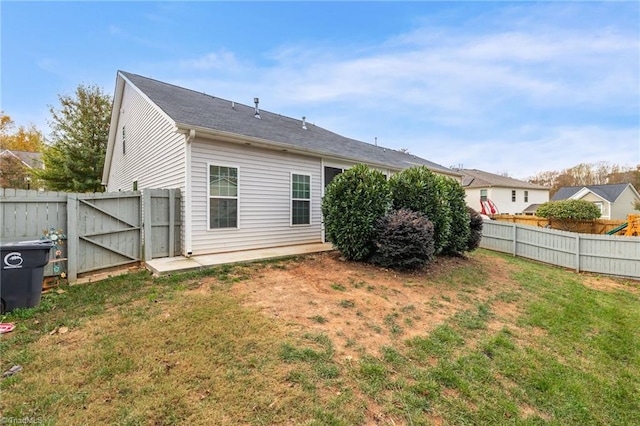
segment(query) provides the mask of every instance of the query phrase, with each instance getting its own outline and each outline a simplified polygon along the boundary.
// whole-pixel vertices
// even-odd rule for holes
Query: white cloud
[[[221,51],[219,52],[212,52],[196,58],[190,59],[184,59],[179,62],[179,66],[186,71],[206,71],[219,70],[223,71],[238,70],[240,66],[233,53],[225,51]]]
[[[572,7],[544,5],[529,17],[520,7],[510,7],[490,18],[482,25],[454,28],[436,27],[427,22],[420,28],[393,36],[380,45],[332,46],[325,42],[283,45],[268,52],[264,64],[252,57],[245,62],[233,52],[223,50],[180,61],[181,85],[249,104],[253,96],[259,96],[265,109],[297,117],[305,114],[310,121],[347,136],[372,142],[375,135],[391,148],[409,148],[411,152],[447,166],[460,164],[495,172],[507,171],[513,176],[523,178],[544,170],[559,170],[583,162],[609,161],[623,165],[640,163],[639,133],[640,87],[640,41],[635,27],[601,26],[594,17],[583,25],[564,25],[564,20],[573,19]]]

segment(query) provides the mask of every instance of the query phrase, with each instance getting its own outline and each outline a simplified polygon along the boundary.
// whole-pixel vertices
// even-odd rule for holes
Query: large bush
[[[385,215],[390,208],[391,202],[391,193],[385,177],[381,172],[360,164],[337,176],[327,187],[322,202],[322,212],[324,220],[326,237],[342,254],[346,258],[350,260],[367,260],[375,250],[374,240],[377,221]]]
[[[375,242],[376,250],[370,261],[381,266],[404,270],[417,268],[426,265],[434,256],[434,227],[424,214],[406,209],[392,211],[378,221]]]
[[[449,203],[445,201],[445,194],[437,176],[424,166],[407,168],[392,176],[389,182],[393,199],[393,208],[397,210],[406,209],[422,213],[434,224],[435,253],[440,254],[447,244],[451,231],[452,218]]]
[[[537,216],[552,219],[593,220],[599,218],[601,215],[600,207],[591,202],[583,200],[562,200],[560,201],[553,201],[547,202],[538,207],[536,214]]]
[[[446,254],[460,254],[467,250],[467,248],[470,232],[470,220],[468,208],[465,199],[466,195],[464,190],[460,183],[454,179],[443,175],[437,175],[438,186],[444,202],[448,203],[448,209],[450,216],[450,233],[444,245],[442,252]]]
[[[480,213],[473,209],[469,207],[467,207],[470,219],[470,233],[468,238],[467,243],[466,251],[472,251],[478,248],[480,244],[482,236],[483,223],[483,219]]]

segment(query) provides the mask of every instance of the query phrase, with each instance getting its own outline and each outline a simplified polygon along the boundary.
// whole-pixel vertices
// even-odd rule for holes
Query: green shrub
[[[470,219],[470,233],[468,238],[467,243],[466,251],[472,251],[478,248],[480,244],[482,236],[483,223],[483,219],[480,213],[473,209],[467,206]]]
[[[464,190],[460,183],[454,179],[443,175],[437,175],[438,186],[445,202],[448,203],[451,222],[450,229],[450,233],[446,241],[442,251],[445,254],[460,254],[466,251],[470,234],[470,219],[468,209],[466,203],[466,195]]]
[[[376,250],[371,260],[375,264],[396,269],[413,269],[426,265],[434,256],[434,227],[424,214],[406,209],[392,211],[378,221],[376,229],[376,237],[375,242]]]
[[[591,202],[583,200],[563,200],[559,201],[553,201],[547,202],[538,207],[536,214],[538,216],[550,219],[562,219],[585,220],[593,220],[598,218],[601,216],[601,212],[598,206]]]
[[[367,260],[375,250],[374,240],[377,221],[387,213],[391,204],[391,194],[388,183],[381,172],[360,164],[337,176],[327,187],[322,202],[322,212],[324,220],[326,237],[341,253],[344,257],[350,260]]]
[[[435,253],[439,254],[446,247],[451,231],[452,220],[449,203],[443,201],[445,196],[442,191],[444,190],[436,175],[424,166],[407,168],[392,176],[389,182],[393,199],[393,208],[397,210],[406,209],[422,213],[434,224]]]

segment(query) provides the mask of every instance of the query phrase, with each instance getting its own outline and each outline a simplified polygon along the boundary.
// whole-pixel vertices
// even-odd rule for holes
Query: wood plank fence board
[[[141,260],[173,255],[181,251],[180,191],[176,189],[147,189],[139,191],[108,193],[82,194],[0,188],[0,241],[20,241],[40,239],[44,236],[44,231],[49,229],[62,230],[67,236],[60,258],[67,259],[66,270],[69,282],[75,282],[80,274],[141,261]],[[45,268],[45,276],[54,276],[53,264],[49,263]],[[146,231],[149,253],[142,253]],[[144,205],[143,192],[149,193],[148,204]],[[144,211],[148,211],[149,217],[143,217]]]

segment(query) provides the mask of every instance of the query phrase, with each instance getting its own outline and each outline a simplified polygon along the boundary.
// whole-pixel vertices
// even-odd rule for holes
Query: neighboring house
[[[425,165],[434,172],[450,176],[461,182],[461,173],[412,155],[347,138],[306,122],[304,118],[294,119],[259,109],[258,98],[254,99],[255,106],[249,106],[133,74],[120,71],[117,75],[110,129],[103,176],[107,191],[130,190],[140,188],[178,188],[182,191],[183,245],[184,256],[319,242],[324,241],[321,212],[321,200],[325,187],[336,175],[358,163],[363,163],[380,170],[388,176],[410,166]]]
[[[457,169],[464,175],[462,184],[466,194],[467,205],[472,208],[482,213],[484,203],[485,209],[484,214],[492,214],[493,212],[487,210],[493,205],[497,210],[496,214],[507,214],[518,215],[522,214],[533,215],[539,205],[549,201],[549,194],[550,188],[520,180],[475,169]]]
[[[620,184],[579,186],[567,187],[562,187],[552,196],[552,201],[572,199],[583,200],[593,202],[600,208],[602,219],[621,220],[627,219],[628,214],[638,213],[634,208],[634,202],[640,202],[640,196],[637,190],[630,183],[622,183]]]
[[[44,169],[44,164],[41,158],[43,154],[36,152],[30,152],[5,149],[0,152],[0,187],[6,188],[31,189],[31,176],[28,170],[35,169]]]

